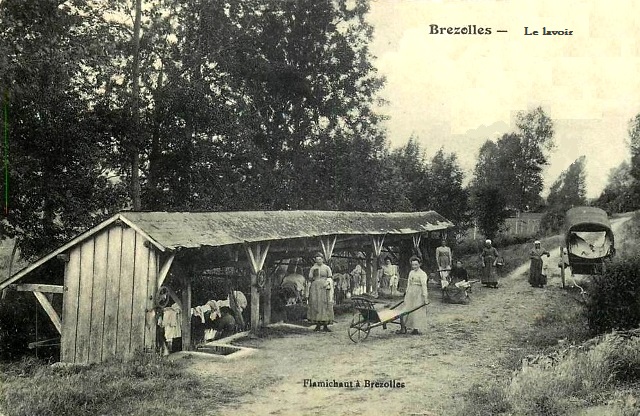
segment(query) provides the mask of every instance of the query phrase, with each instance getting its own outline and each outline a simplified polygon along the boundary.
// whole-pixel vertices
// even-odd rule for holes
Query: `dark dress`
[[[481,278],[482,284],[489,286],[496,287],[498,282],[497,281],[497,277],[494,268],[495,268],[494,263],[498,256],[497,248],[493,247],[484,247],[481,254],[481,257],[484,263],[483,272]]]
[[[542,255],[549,255],[549,252],[541,248],[533,248],[530,253],[531,264],[530,265],[529,278],[528,280],[531,286],[536,287],[543,287],[547,282],[546,276],[542,274],[543,264]]]
[[[451,279],[450,284],[443,289],[443,299],[445,303],[465,304],[469,302],[469,298],[467,292],[468,287],[464,286],[460,287],[456,285],[456,283],[468,281],[468,272],[463,268],[454,267],[452,270],[450,275]]]

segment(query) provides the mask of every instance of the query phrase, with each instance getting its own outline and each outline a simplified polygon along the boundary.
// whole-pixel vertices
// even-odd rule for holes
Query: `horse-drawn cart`
[[[381,326],[386,330],[387,324],[395,324],[402,325],[402,319],[406,316],[429,304],[427,303],[407,311],[400,306],[405,302],[402,301],[390,307],[384,304],[376,302],[364,297],[353,297],[352,300],[354,306],[357,311],[354,316],[348,329],[349,338],[356,343],[365,340],[369,335],[371,329]]]
[[[584,274],[589,275],[602,274],[605,269],[605,262],[615,255],[614,237],[608,217],[604,210],[593,207],[576,207],[568,210],[566,214],[566,232],[564,245],[561,249],[561,258],[560,265],[563,288],[565,284],[565,270],[568,266],[573,274]]]

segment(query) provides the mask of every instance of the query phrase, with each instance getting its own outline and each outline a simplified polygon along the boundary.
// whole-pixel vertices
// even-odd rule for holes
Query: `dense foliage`
[[[608,265],[606,271],[603,275],[594,277],[593,286],[590,290],[590,298],[587,308],[587,316],[590,329],[596,334],[604,333],[615,329],[622,330],[640,327],[640,280],[639,276],[640,264],[640,257],[625,258]]]
[[[554,131],[553,122],[540,106],[530,111],[517,113],[516,121],[517,131],[505,134],[496,141],[487,140],[480,148],[470,188],[471,202],[477,226],[486,237],[494,238],[508,216],[508,210],[525,211],[534,211],[542,205],[541,193],[543,189],[542,170],[548,163],[548,154],[554,147]]]
[[[3,108],[7,108],[10,170],[8,214],[2,224],[1,237],[16,237],[22,256],[35,258],[119,209],[134,207],[149,210],[328,209],[375,211],[436,210],[459,225],[468,221],[467,196],[456,155],[440,151],[428,162],[416,140],[410,139],[406,147],[390,150],[375,107],[383,103],[377,95],[384,82],[373,66],[369,45],[373,32],[366,20],[368,0],[239,1],[109,0],[104,2],[39,0],[28,2],[9,0],[0,3],[0,55]]]

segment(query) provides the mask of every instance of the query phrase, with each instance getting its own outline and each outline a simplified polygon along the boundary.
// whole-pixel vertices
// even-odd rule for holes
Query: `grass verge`
[[[155,355],[140,355],[129,361],[113,361],[84,367],[76,366],[54,366],[44,365],[34,359],[26,359],[18,363],[6,364],[0,369],[0,407],[7,416],[38,415],[128,415],[132,416],[153,414],[174,415],[197,414],[211,414],[221,405],[249,392],[253,386],[221,378],[203,378],[184,371],[184,362],[167,360]]]
[[[512,371],[512,376],[507,379],[476,385],[463,394],[464,402],[459,415],[592,415],[627,416],[640,414],[640,329],[624,333],[613,332],[591,339],[584,305],[569,290],[547,290],[549,297],[544,300],[545,312],[536,317],[533,324],[514,335],[517,348],[505,355],[502,366]],[[625,232],[619,242],[618,252],[621,257],[628,257],[640,248],[640,214],[635,213],[625,226]],[[542,240],[548,249],[560,243],[558,238]],[[510,252],[517,256],[524,253],[522,247],[512,247]]]

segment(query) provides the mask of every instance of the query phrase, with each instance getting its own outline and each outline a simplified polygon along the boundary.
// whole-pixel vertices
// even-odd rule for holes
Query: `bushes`
[[[631,335],[615,333],[578,345],[574,345],[546,356],[516,371],[508,383],[496,383],[474,386],[464,394],[464,406],[458,414],[464,415],[554,415],[582,414],[637,415],[639,411],[633,388],[627,390],[621,383],[636,380],[640,372],[640,330]],[[591,413],[585,411],[591,408],[598,411]]]
[[[600,334],[615,329],[630,329],[640,326],[640,257],[634,257],[618,260],[608,265],[606,272],[600,276],[595,276],[593,280],[590,298],[588,302],[586,311],[589,328],[595,334]]]
[[[640,355],[638,351],[640,339],[636,337],[628,339],[615,333],[606,335],[590,348],[585,345],[570,349],[555,365],[549,368],[531,367],[516,374],[507,390],[507,401],[516,414],[529,415],[545,414],[550,415],[573,414],[577,409],[597,405],[607,404],[608,415],[614,410],[623,415],[626,411],[638,411],[635,403],[626,403],[619,383],[637,375],[640,368]]]
[[[559,232],[564,228],[565,222],[566,209],[555,208],[545,213],[541,220],[540,228],[543,233],[547,235],[554,234]]]
[[[35,341],[37,336],[38,340],[55,338],[59,335],[49,318],[32,294],[27,292],[9,292],[6,298],[0,301],[0,361],[14,361],[26,356],[33,356],[37,353],[39,357],[51,361],[57,361],[59,356],[59,349],[50,347],[31,350],[27,348],[29,343]]]

